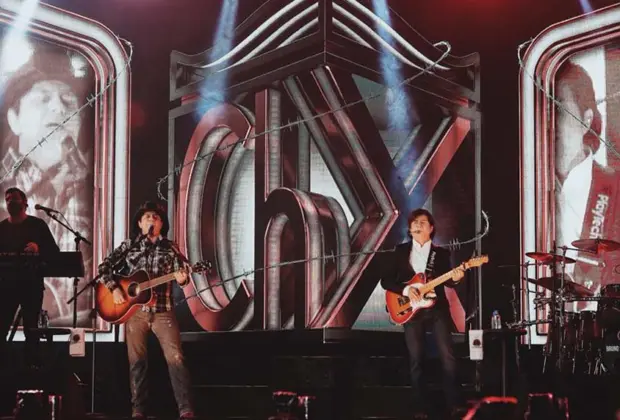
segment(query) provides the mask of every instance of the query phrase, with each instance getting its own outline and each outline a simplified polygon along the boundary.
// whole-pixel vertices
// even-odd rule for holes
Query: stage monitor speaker
[[[469,330],[469,350],[470,360],[480,361],[484,359],[484,352],[483,350],[484,346],[483,335],[483,330]]]
[[[86,353],[85,338],[85,332],[83,328],[76,328],[71,330],[69,341],[69,352],[72,357],[84,357]]]

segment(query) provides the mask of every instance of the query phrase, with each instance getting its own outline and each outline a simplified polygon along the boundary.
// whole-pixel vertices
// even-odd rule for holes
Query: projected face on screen
[[[600,120],[596,104],[591,78],[581,66],[568,62],[562,67],[557,87],[557,99],[560,104],[557,108],[556,139],[557,144],[556,149],[557,153],[556,160],[556,173],[561,184],[565,181],[569,173],[588,158],[593,152],[592,143],[587,141],[586,136],[592,129],[596,134],[600,134],[600,127],[592,124],[595,113]],[[591,134],[595,139],[595,134]]]
[[[5,87],[0,108],[2,123],[0,135],[3,139],[0,149],[1,175],[9,174],[1,187],[5,189],[14,185],[24,191],[29,198],[30,213],[47,221],[52,232],[62,251],[71,251],[75,249],[74,237],[72,233],[43,214],[33,214],[34,203],[57,209],[66,219],[69,225],[87,238],[92,238],[93,186],[93,137],[94,129],[91,107],[72,116],[85,102],[87,97],[94,89],[94,80],[86,60],[78,54],[46,43],[28,39],[28,45],[31,50],[30,58],[22,65],[0,74]],[[49,312],[51,325],[69,326],[72,322],[72,306],[65,304],[72,294],[72,278],[45,278],[46,289],[43,307]],[[89,326],[90,295],[86,292],[84,297],[78,300],[78,323],[83,326]],[[82,246],[82,252],[86,269],[86,276],[90,277],[92,250]],[[11,171],[17,164],[21,164],[17,170]]]
[[[34,84],[31,89],[22,96],[17,106],[8,110],[7,119],[10,127],[14,134],[19,136],[18,150],[20,154],[24,155],[34,148],[42,138],[52,133],[46,145],[35,149],[29,158],[36,163],[38,167],[45,170],[58,164],[77,147],[76,139],[78,138],[81,121],[80,115],[75,115],[65,122],[64,121],[78,109],[78,98],[69,85],[57,80],[43,80]]]
[[[596,48],[573,56],[558,69],[555,80],[555,96],[560,105],[555,107],[555,180],[556,202],[555,229],[557,246],[570,246],[576,239],[595,239],[599,238],[620,240],[620,236],[609,213],[616,196],[617,185],[620,178],[615,169],[608,161],[608,152],[598,137],[608,137],[604,130],[607,116],[604,98],[608,81],[607,76],[611,62],[607,59],[608,49]],[[577,263],[566,267],[570,279],[584,285],[594,292],[599,292],[601,287],[608,283],[614,283],[613,272],[605,268],[612,255],[571,251],[568,256],[577,257]],[[581,303],[578,308],[585,309],[594,304]]]
[[[520,74],[521,200],[521,263],[533,262],[524,254],[534,251],[567,253],[576,263],[566,265],[567,279],[587,287],[593,295],[608,293],[610,284],[620,284],[620,250],[596,250],[583,248],[590,240],[603,239],[620,242],[620,114],[620,7],[610,7],[553,25],[537,36],[524,55]],[[524,320],[546,320],[550,315],[550,307],[536,303],[534,291],[541,292],[542,288],[534,287],[526,278],[553,276],[553,267],[528,265],[522,278],[522,315]],[[547,341],[546,325],[542,323],[528,331],[530,343],[541,344]],[[582,301],[565,305],[567,310],[593,310],[602,303]],[[581,245],[571,245],[580,238]]]

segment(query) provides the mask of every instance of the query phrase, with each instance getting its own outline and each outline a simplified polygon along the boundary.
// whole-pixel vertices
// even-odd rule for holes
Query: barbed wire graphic
[[[474,236],[474,237],[464,241],[460,241],[457,239],[450,241],[445,247],[452,250],[456,250],[461,248],[461,246],[477,242],[483,238],[489,233],[490,227],[490,222],[489,217],[483,209],[481,212],[485,223],[485,226],[482,231]]]
[[[245,137],[227,145],[218,147],[191,160],[178,165],[170,172],[158,179],[156,184],[158,200],[168,201],[161,190],[161,186],[170,178],[174,176],[179,176],[183,168],[203,160],[216,153],[225,150],[267,134],[288,129],[304,123],[307,123],[343,110],[380,97],[387,94],[390,90],[404,85],[429,72],[443,61],[449,54],[451,50],[451,45],[446,41],[442,41],[433,45],[439,49],[438,46],[444,46],[445,50],[439,58],[412,76],[396,84],[391,85],[387,85],[381,90],[340,106],[307,118],[299,118],[286,124],[263,131],[250,136]],[[398,95],[394,95],[389,99],[388,106],[399,99]],[[212,101],[214,98],[209,97]]]
[[[80,107],[69,115],[57,125],[47,134],[40,139],[28,152],[18,158],[15,162],[0,179],[0,183],[2,183],[9,178],[14,176],[15,172],[20,169],[23,164],[36,149],[46,143],[52,135],[59,130],[64,128],[67,123],[73,118],[82,112],[86,108],[93,106],[97,99],[103,96],[125,71],[127,71],[130,66],[133,56],[133,44],[126,39],[116,36],[117,39],[128,47],[129,51],[128,57],[125,64],[114,77],[113,76],[101,90],[101,91],[94,95],[89,95],[86,102]]]
[[[249,276],[255,273],[281,267],[313,261],[320,260],[335,260],[336,258],[357,256],[360,255],[368,255],[384,253],[390,253],[395,251],[396,247],[385,250],[365,251],[350,253],[336,254],[332,253],[328,255],[303,259],[292,260],[245,271],[239,274],[209,285],[182,299],[175,303],[175,307],[183,303],[192,298],[198,297],[203,293],[217,287],[224,285],[225,283]]]
[[[304,263],[312,261],[323,260],[331,261],[335,262],[337,258],[348,257],[354,257],[362,255],[370,255],[392,253],[396,251],[396,245],[392,248],[388,249],[381,249],[373,251],[362,251],[350,253],[334,254],[332,250],[331,254],[321,256],[294,260],[282,262],[259,268],[247,270],[237,275],[221,280],[203,288],[184,298],[175,303],[175,306],[180,305],[193,298],[198,297],[203,293],[217,287],[224,285],[225,283],[247,277],[255,273],[283,267],[291,265]],[[486,222],[486,225],[482,232],[479,233],[472,238],[465,241],[459,242],[454,240],[450,241],[448,245],[439,245],[437,246],[448,248],[455,245],[461,246],[467,244],[475,242],[482,239],[488,234],[490,225],[488,217],[484,211],[481,211]]]

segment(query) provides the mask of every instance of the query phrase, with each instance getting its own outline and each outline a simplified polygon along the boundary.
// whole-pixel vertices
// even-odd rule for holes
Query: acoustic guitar
[[[406,285],[417,288],[420,293],[421,299],[416,302],[412,301],[408,296],[404,296],[390,291],[386,291],[386,306],[390,317],[393,322],[397,324],[404,324],[417,314],[420,310],[434,306],[436,297],[434,289],[450,279],[455,275],[458,268],[465,270],[475,267],[478,267],[490,260],[487,255],[477,257],[473,258],[463,263],[458,267],[426,283],[426,278],[425,273],[417,273]]]
[[[126,322],[142,305],[154,303],[155,297],[151,289],[171,281],[175,279],[174,272],[152,279],[150,279],[147,273],[142,270],[138,270],[128,277],[118,276],[114,276],[125,297],[125,303],[115,305],[112,292],[101,282],[96,283],[95,289],[96,303],[96,309],[100,317],[106,321],[112,323],[120,324]],[[207,261],[194,264],[189,271],[196,273],[206,271],[212,267],[211,263]]]

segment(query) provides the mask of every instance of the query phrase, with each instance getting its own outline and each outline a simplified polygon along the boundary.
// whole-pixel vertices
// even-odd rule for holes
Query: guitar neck
[[[452,278],[454,274],[455,274],[458,267],[454,269],[453,269],[446,273],[430,281],[423,286],[425,288],[429,290],[431,290],[444,283]]]
[[[174,272],[147,281],[140,284],[140,289],[142,290],[146,290],[151,289],[175,279],[174,274],[176,273]]]

